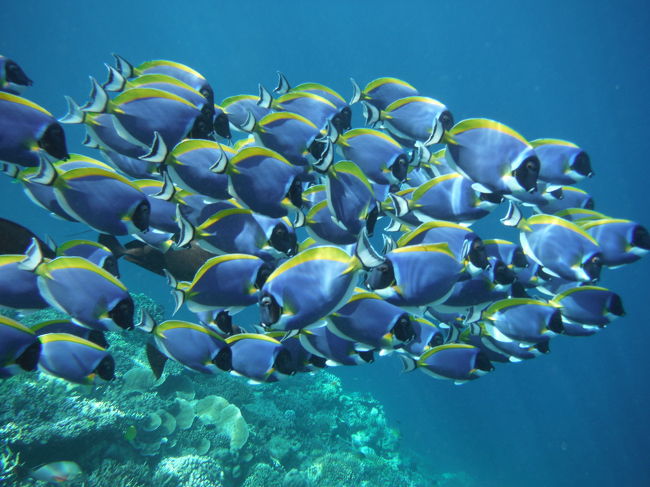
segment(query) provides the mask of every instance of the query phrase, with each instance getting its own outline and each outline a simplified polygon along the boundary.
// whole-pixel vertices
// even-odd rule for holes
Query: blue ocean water
[[[64,93],[83,102],[89,89],[87,74],[104,79],[103,65],[114,51],[135,62],[153,59],[172,59],[194,67],[212,83],[218,100],[233,94],[256,92],[259,81],[271,89],[278,69],[294,82],[317,81],[350,94],[349,76],[362,84],[386,74],[407,80],[425,94],[446,102],[458,120],[474,116],[494,118],[516,129],[528,139],[556,137],[574,141],[589,152],[597,176],[580,186],[595,196],[597,210],[650,225],[647,150],[650,64],[649,7],[641,0],[606,1],[552,0],[526,3],[502,0],[380,2],[247,2],[197,1],[189,3],[116,0],[102,5],[63,0],[4,4],[0,25],[0,52],[18,61],[35,82],[27,96],[56,114],[65,113]],[[384,404],[392,424],[401,430],[405,447],[417,452],[420,461],[437,471],[467,471],[485,486],[650,486],[650,420],[647,413],[650,406],[647,312],[649,289],[650,261],[645,260],[623,269],[605,271],[603,283],[623,296],[628,315],[594,337],[554,339],[551,354],[526,363],[504,367],[476,382],[459,387],[418,374],[400,374],[397,359],[382,359],[370,367],[337,370],[348,388],[370,392]],[[18,185],[2,184],[0,214],[61,241],[84,230],[81,226],[54,221],[26,200]],[[145,291],[170,308],[171,302],[163,280],[130,266],[124,280],[131,290]],[[511,235],[491,220],[479,227],[482,236]],[[71,151],[80,151],[81,129],[68,131]]]

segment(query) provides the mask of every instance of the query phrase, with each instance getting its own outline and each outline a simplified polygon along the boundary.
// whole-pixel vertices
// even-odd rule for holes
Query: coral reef
[[[399,449],[399,435],[389,426],[381,404],[368,395],[345,391],[336,375],[328,371],[302,375],[274,384],[250,385],[242,378],[224,374],[206,376],[190,372],[173,363],[168,364],[162,377],[157,381],[146,366],[144,351],[145,333],[135,332],[108,335],[110,349],[116,360],[116,380],[91,387],[75,385],[41,373],[24,373],[0,382],[3,407],[0,411],[0,482],[8,487],[38,485],[27,474],[36,465],[62,460],[73,460],[82,467],[85,485],[96,487],[119,485],[123,487],[207,486],[224,487],[294,487],[383,486],[423,487],[433,485],[471,485],[462,475],[448,474],[440,475],[424,474],[411,467]],[[155,313],[163,312],[150,300],[141,294],[135,301]]]

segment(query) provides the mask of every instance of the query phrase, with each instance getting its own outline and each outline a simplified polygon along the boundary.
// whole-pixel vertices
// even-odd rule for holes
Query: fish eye
[[[403,343],[407,343],[411,341],[415,336],[415,332],[413,326],[409,317],[405,314],[400,317],[396,324],[393,328],[392,332],[397,339]]]
[[[269,294],[263,294],[259,301],[260,307],[260,312],[262,324],[269,326],[277,322],[280,318],[282,312],[282,308],[278,304],[276,300]]]
[[[587,262],[583,265],[583,269],[590,279],[591,282],[595,282],[599,280],[600,275],[603,263],[601,254],[597,254],[588,259]]]
[[[405,179],[408,171],[408,166],[409,162],[405,154],[401,154],[395,161],[391,167],[391,171],[393,175],[397,180],[402,181]]]
[[[475,238],[472,242],[471,247],[469,254],[469,261],[476,267],[482,269],[486,269],[490,266],[489,262],[483,241],[479,238]]]
[[[539,159],[535,156],[531,156],[522,163],[518,168],[513,171],[513,174],[521,187],[528,192],[535,192],[537,189],[537,181],[540,165]]]

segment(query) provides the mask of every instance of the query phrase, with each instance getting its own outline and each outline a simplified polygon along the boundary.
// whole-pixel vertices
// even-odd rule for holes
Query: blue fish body
[[[578,222],[580,226],[597,241],[602,252],[603,264],[610,267],[616,267],[638,261],[643,256],[650,250],[650,237],[647,230],[639,224],[629,220],[606,218]]]
[[[427,350],[417,361],[417,365],[419,369],[435,378],[453,380],[458,383],[469,381],[478,378],[494,368],[481,352],[479,348],[470,345],[462,344],[444,344]]]
[[[600,327],[604,327],[618,317],[623,316],[625,313],[621,299],[619,295],[605,288],[593,286],[581,286],[571,288],[555,296],[552,301],[560,305],[563,317],[568,321],[584,325],[591,325]]]
[[[0,255],[0,306],[3,306],[16,309],[42,309],[47,307],[48,303],[44,300],[39,291],[37,281],[37,276],[27,270],[21,269],[19,264],[26,257],[23,255]]]
[[[274,367],[276,360],[282,349],[282,344],[276,339],[266,335],[260,334],[251,334],[248,333],[231,336],[226,340],[232,351],[232,370],[238,374],[257,382],[273,382],[277,381]]]
[[[94,382],[96,374],[110,381],[114,376],[114,360],[107,350],[92,342],[71,334],[61,333],[49,333],[39,337],[42,344],[42,349],[39,361],[39,369],[50,374],[74,383],[83,384],[90,384]]]
[[[593,175],[589,158],[586,152],[573,143],[557,139],[538,139],[531,142],[540,161],[539,179],[555,185],[571,185]]]
[[[22,370],[34,370],[37,364],[41,349],[40,343],[34,331],[19,322],[4,316],[0,315],[0,378],[4,375],[2,371],[9,372],[7,375],[14,375],[10,371],[12,365],[17,364]]]

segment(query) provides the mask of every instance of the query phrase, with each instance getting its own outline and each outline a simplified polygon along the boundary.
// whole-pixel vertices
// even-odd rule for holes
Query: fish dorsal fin
[[[106,63],[105,65],[108,71],[108,76],[106,81],[102,86],[105,91],[112,92],[119,92],[123,90],[127,82],[126,78],[116,69]]]
[[[280,95],[282,95],[290,91],[291,90],[291,86],[284,74],[278,71],[277,73],[278,77],[278,83],[275,89],[274,88],[274,92]]]
[[[83,112],[90,113],[102,113],[106,112],[110,99],[104,88],[98,83],[96,79],[91,76],[90,78],[92,87],[88,103],[83,108]]]
[[[43,262],[43,255],[39,245],[36,239],[32,238],[29,246],[26,251],[26,258],[19,262],[18,267],[23,270],[35,271],[38,266]]]
[[[240,128],[243,131],[248,133],[252,133],[254,130],[257,123],[257,122],[252,112],[248,111],[248,114],[246,119]]]
[[[166,201],[171,201],[176,191],[174,184],[172,180],[167,171],[163,171],[163,184],[160,191],[152,195],[154,198]]]
[[[355,82],[354,78],[350,78],[350,79],[352,86],[353,91],[352,96],[348,104],[352,105],[360,101],[362,93],[360,88],[356,81]]]
[[[364,101],[360,103],[362,103],[363,109],[363,114],[366,121],[366,125],[374,128],[380,121],[381,113],[379,109],[373,105]]]
[[[363,227],[358,239],[355,250],[355,255],[366,269],[370,269],[383,263],[386,260],[373,248],[368,236],[367,230]]]
[[[229,160],[227,155],[220,143],[219,146],[220,152],[217,161],[210,167],[210,171],[217,174],[221,174],[225,173]]]
[[[65,96],[65,101],[66,99],[68,109],[66,115],[65,115],[57,120],[64,124],[78,124],[83,123],[85,118],[84,113],[77,103],[69,96]]]
[[[266,109],[270,109],[273,102],[273,98],[270,92],[261,84],[259,84],[259,100],[257,101],[257,105]]]
[[[327,138],[324,143],[325,143],[325,147],[320,158],[313,164],[313,168],[320,173],[325,174],[331,166],[333,162],[334,158],[334,149],[331,139]]]
[[[152,332],[156,325],[156,323],[154,319],[146,309],[142,308],[141,311],[140,318],[139,322],[135,326],[136,328],[141,330],[147,333],[152,333]]]
[[[176,220],[179,226],[179,234],[177,240],[176,247],[182,248],[188,246],[190,242],[194,239],[195,235],[195,230],[193,226],[183,215],[180,209],[180,205],[177,205],[176,216]]]
[[[121,73],[125,78],[130,78],[134,76],[135,70],[133,66],[125,59],[117,54],[113,53],[111,55],[115,58],[117,71]]]
[[[33,175],[28,177],[27,180],[33,183],[45,185],[51,185],[57,177],[57,172],[54,166],[44,154],[39,150],[39,167],[37,172]]]

